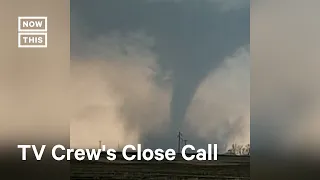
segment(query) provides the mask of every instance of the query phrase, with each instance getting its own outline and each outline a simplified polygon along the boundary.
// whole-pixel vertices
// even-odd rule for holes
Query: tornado
[[[122,34],[132,33],[138,30],[143,30],[146,34],[154,39],[154,46],[147,48],[155,55],[153,59],[155,60],[158,68],[157,75],[170,73],[170,84],[166,83],[170,88],[171,101],[167,105],[170,111],[168,117],[162,118],[168,123],[164,129],[162,126],[157,128],[164,132],[157,134],[153,130],[142,133],[140,141],[144,148],[173,148],[177,146],[177,135],[179,131],[184,131],[186,114],[195,94],[203,80],[223,62],[226,56],[230,56],[240,47],[250,43],[250,6],[240,6],[232,1],[225,3],[227,1],[191,1],[187,0],[174,3],[167,1],[136,1],[128,3],[124,3],[121,1],[111,1],[94,4],[85,2],[77,10],[72,12],[79,15],[82,22],[78,24],[84,24],[91,27],[83,33],[92,38],[91,36],[98,37],[116,31]],[[130,98],[130,103],[126,102],[125,107],[120,108],[122,113],[130,112],[130,122],[125,131],[129,131],[136,119],[153,122],[159,117],[153,113],[148,112],[148,108],[137,111],[132,111],[138,107],[131,104],[142,100],[138,98]],[[192,143],[200,140],[185,132],[183,132],[185,137]],[[80,54],[84,51],[79,47],[74,39],[72,47],[77,49]],[[145,131],[146,124],[138,124],[138,128]],[[157,82],[151,82],[157,87],[162,88]],[[95,9],[96,12],[91,12],[87,9]],[[157,81],[163,79],[157,77]],[[131,40],[125,42],[130,44]],[[144,85],[140,87],[147,89]],[[151,103],[148,107],[154,106]],[[100,7],[104,7],[103,12]],[[125,52],[123,56],[128,56]],[[246,1],[248,5],[250,1]],[[153,78],[146,78],[149,80]]]
[[[170,108],[171,125],[170,130],[171,136],[175,135],[180,131],[184,131],[184,120],[190,104],[199,86],[204,79],[222,63],[225,57],[234,53],[236,49],[245,44],[249,44],[249,34],[250,20],[249,9],[222,13],[205,11],[207,8],[199,6],[200,7],[194,9],[193,12],[187,20],[183,19],[179,20],[180,23],[178,29],[180,26],[182,35],[175,37],[179,37],[178,44],[174,49],[176,50],[176,56],[170,60],[173,61],[173,90]],[[212,19],[207,18],[209,13],[211,15]],[[187,26],[191,23],[195,24],[191,27]],[[179,49],[183,44],[184,50]],[[192,137],[185,137],[190,139]],[[192,20],[197,19],[197,21]]]

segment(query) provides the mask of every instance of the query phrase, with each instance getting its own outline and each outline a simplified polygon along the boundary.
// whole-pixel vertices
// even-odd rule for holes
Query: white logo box
[[[29,32],[34,31],[32,32],[39,31],[43,31],[43,32],[47,31],[47,17],[43,16],[21,16],[19,17],[18,18],[18,31],[21,32]],[[21,29],[21,22],[26,19],[29,20],[36,19],[40,20],[44,20],[45,26],[45,28],[43,29]]]

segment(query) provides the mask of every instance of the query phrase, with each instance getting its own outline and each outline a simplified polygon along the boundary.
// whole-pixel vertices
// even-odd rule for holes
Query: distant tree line
[[[227,151],[227,154],[238,155],[250,155],[250,144],[244,145],[232,144],[231,148]]]

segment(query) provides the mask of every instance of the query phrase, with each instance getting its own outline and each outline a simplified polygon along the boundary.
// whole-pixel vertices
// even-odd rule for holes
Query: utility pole
[[[102,141],[100,139],[99,144],[99,148],[97,149],[101,149],[102,147]]]
[[[177,150],[178,154],[180,152],[180,148],[182,137],[182,133],[179,131],[177,138],[178,136],[178,152]]]

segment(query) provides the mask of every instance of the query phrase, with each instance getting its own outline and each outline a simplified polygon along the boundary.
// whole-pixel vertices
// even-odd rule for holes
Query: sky
[[[1,92],[0,110],[1,122],[1,140],[7,141],[13,139],[26,143],[18,137],[39,139],[45,137],[67,139],[69,135],[69,118],[64,117],[71,111],[74,118],[70,121],[71,131],[71,146],[97,147],[100,139],[104,144],[115,147],[130,143],[142,143],[150,147],[159,146],[164,148],[176,146],[175,130],[180,129],[191,144],[202,145],[209,142],[217,142],[222,150],[234,142],[242,143],[251,142],[251,153],[279,151],[286,154],[298,150],[309,156],[311,150],[318,156],[319,148],[319,107],[320,103],[319,68],[319,1],[283,0],[280,5],[278,0],[251,0],[249,13],[249,1],[185,1],[177,0],[173,2],[157,0],[147,2],[137,1],[122,5],[123,1],[71,1],[71,80],[72,93],[65,96],[64,86],[69,74],[69,32],[69,11],[68,2],[60,0],[62,3],[39,1],[46,9],[41,9],[41,13],[50,16],[50,48],[41,51],[17,50],[16,43],[16,17],[24,13],[30,15],[30,10],[40,13],[40,9],[34,6],[26,9],[27,4],[17,7],[15,2],[4,2],[4,6],[0,6],[6,25],[2,39],[6,41],[0,54]],[[70,94],[74,99],[70,102],[66,101]]]
[[[177,132],[181,131],[190,144],[203,147],[206,143],[218,143],[219,150],[224,151],[233,143],[245,144],[250,143],[250,70],[249,54],[250,50],[250,5],[249,0],[232,1],[212,0],[193,1],[189,0],[147,0],[135,1],[97,0],[93,1],[77,0],[71,0],[71,64],[74,93],[77,102],[74,106],[74,118],[71,123],[71,146],[96,146],[101,139],[104,144],[115,147],[123,146],[127,143],[142,143],[143,147],[158,148],[177,148]]]
[[[313,1],[285,0],[280,3],[274,0],[269,1],[255,0],[251,2],[251,85],[251,141],[253,145],[253,153],[262,152],[280,152],[286,155],[292,153],[295,158],[297,155],[297,151],[302,152],[302,156],[314,154],[318,157],[320,145],[317,137],[319,137],[319,117],[320,89],[318,77],[319,77],[319,38],[318,33],[320,29],[320,23],[317,18],[319,12],[316,7],[320,5],[320,1]]]

